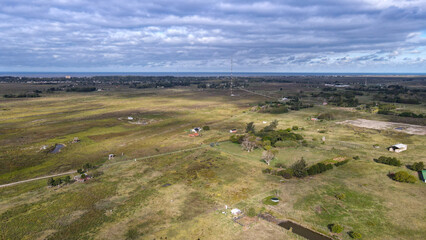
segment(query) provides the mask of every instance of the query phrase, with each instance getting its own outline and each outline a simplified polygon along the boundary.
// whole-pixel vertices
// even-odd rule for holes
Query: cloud
[[[114,0],[2,0],[0,4],[0,71],[55,71],[59,70],[102,71],[171,71],[228,71],[229,60],[233,55],[236,71],[351,71],[355,69],[362,71],[415,71],[420,72],[426,69],[424,59],[418,56],[425,55],[426,0],[333,0],[241,1],[188,0],[184,1],[158,0],[150,2],[133,0],[124,1]]]

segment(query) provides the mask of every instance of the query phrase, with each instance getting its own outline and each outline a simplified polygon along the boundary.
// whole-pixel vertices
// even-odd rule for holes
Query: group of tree
[[[62,184],[63,183],[67,184],[71,182],[71,178],[70,176],[66,176],[62,179],[63,178],[55,178],[57,179],[52,178],[52,177],[48,179],[47,184],[49,186],[57,186]]]
[[[41,95],[37,92],[33,92],[31,93],[14,94],[4,94],[3,97],[6,98],[32,98],[41,97]]]

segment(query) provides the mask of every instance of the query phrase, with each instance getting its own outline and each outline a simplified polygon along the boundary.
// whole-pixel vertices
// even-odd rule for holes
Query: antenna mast
[[[230,85],[231,89],[231,96],[234,96],[233,91],[233,59],[231,56],[231,70],[230,74],[231,80],[231,87]]]

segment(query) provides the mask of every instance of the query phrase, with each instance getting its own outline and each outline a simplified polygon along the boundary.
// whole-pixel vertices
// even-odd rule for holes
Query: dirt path
[[[52,175],[39,177],[25,180],[20,181],[6,184],[0,185],[0,188],[10,186],[17,185],[17,184],[29,182],[38,180],[43,179],[54,177],[66,175],[76,173],[76,171],[70,171],[68,172],[60,173]]]
[[[168,155],[189,151],[200,149],[205,147],[208,145],[200,145],[202,146],[185,149],[178,150],[149,156],[127,160],[117,162],[108,164],[104,164],[103,166],[107,167],[113,165],[120,164],[128,162],[141,160],[158,157]],[[5,187],[11,186],[23,183],[30,182],[43,179],[71,174],[72,174],[76,173],[75,169],[74,171],[70,171],[46,176],[38,177],[30,179],[15,182],[6,184],[0,185],[0,188]]]

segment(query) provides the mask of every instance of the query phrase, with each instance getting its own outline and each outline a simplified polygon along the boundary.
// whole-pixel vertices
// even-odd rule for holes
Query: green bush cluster
[[[250,207],[247,212],[247,216],[251,217],[255,217],[256,215],[256,210],[252,207]]]
[[[308,175],[307,169],[306,168],[307,166],[305,161],[302,157],[302,159],[293,164],[293,165],[289,168],[293,170],[293,176],[300,178],[302,178]]]
[[[343,193],[339,193],[335,195],[336,198],[340,200],[344,200],[346,197],[347,196]]]
[[[422,171],[424,168],[424,163],[422,162],[417,162],[415,163],[411,166],[412,170],[417,171]]]
[[[327,112],[328,113],[323,113],[319,114],[317,118],[323,120],[334,120],[335,118],[334,114]]]
[[[331,164],[318,163],[309,167],[307,170],[308,175],[313,175],[321,173],[326,171],[329,170],[333,169],[333,165]]]
[[[359,233],[354,231],[351,231],[348,233],[351,238],[356,239],[361,239],[362,237],[363,236]]]
[[[232,135],[231,134],[230,139],[231,142],[240,144],[242,143],[245,136],[246,135]]]
[[[206,131],[210,130],[210,127],[208,126],[204,126],[203,125],[202,130]]]
[[[330,224],[329,227],[330,231],[334,233],[339,233],[343,231],[344,230],[343,226],[342,226],[338,224]]]
[[[373,160],[379,163],[395,166],[401,166],[401,162],[397,159],[394,157],[388,157],[382,156],[377,159],[375,159]]]
[[[66,176],[62,179],[63,178],[58,178],[56,179],[52,178],[52,177],[48,179],[47,184],[49,186],[55,186],[59,185],[63,183],[69,183],[71,182],[71,178],[70,176]]]
[[[399,171],[394,174],[392,178],[394,178],[392,179],[399,182],[414,183],[416,182],[416,178],[412,175],[407,172],[403,171]]]
[[[345,164],[349,162],[349,159],[346,159],[346,160],[335,163],[334,166],[338,167]]]

